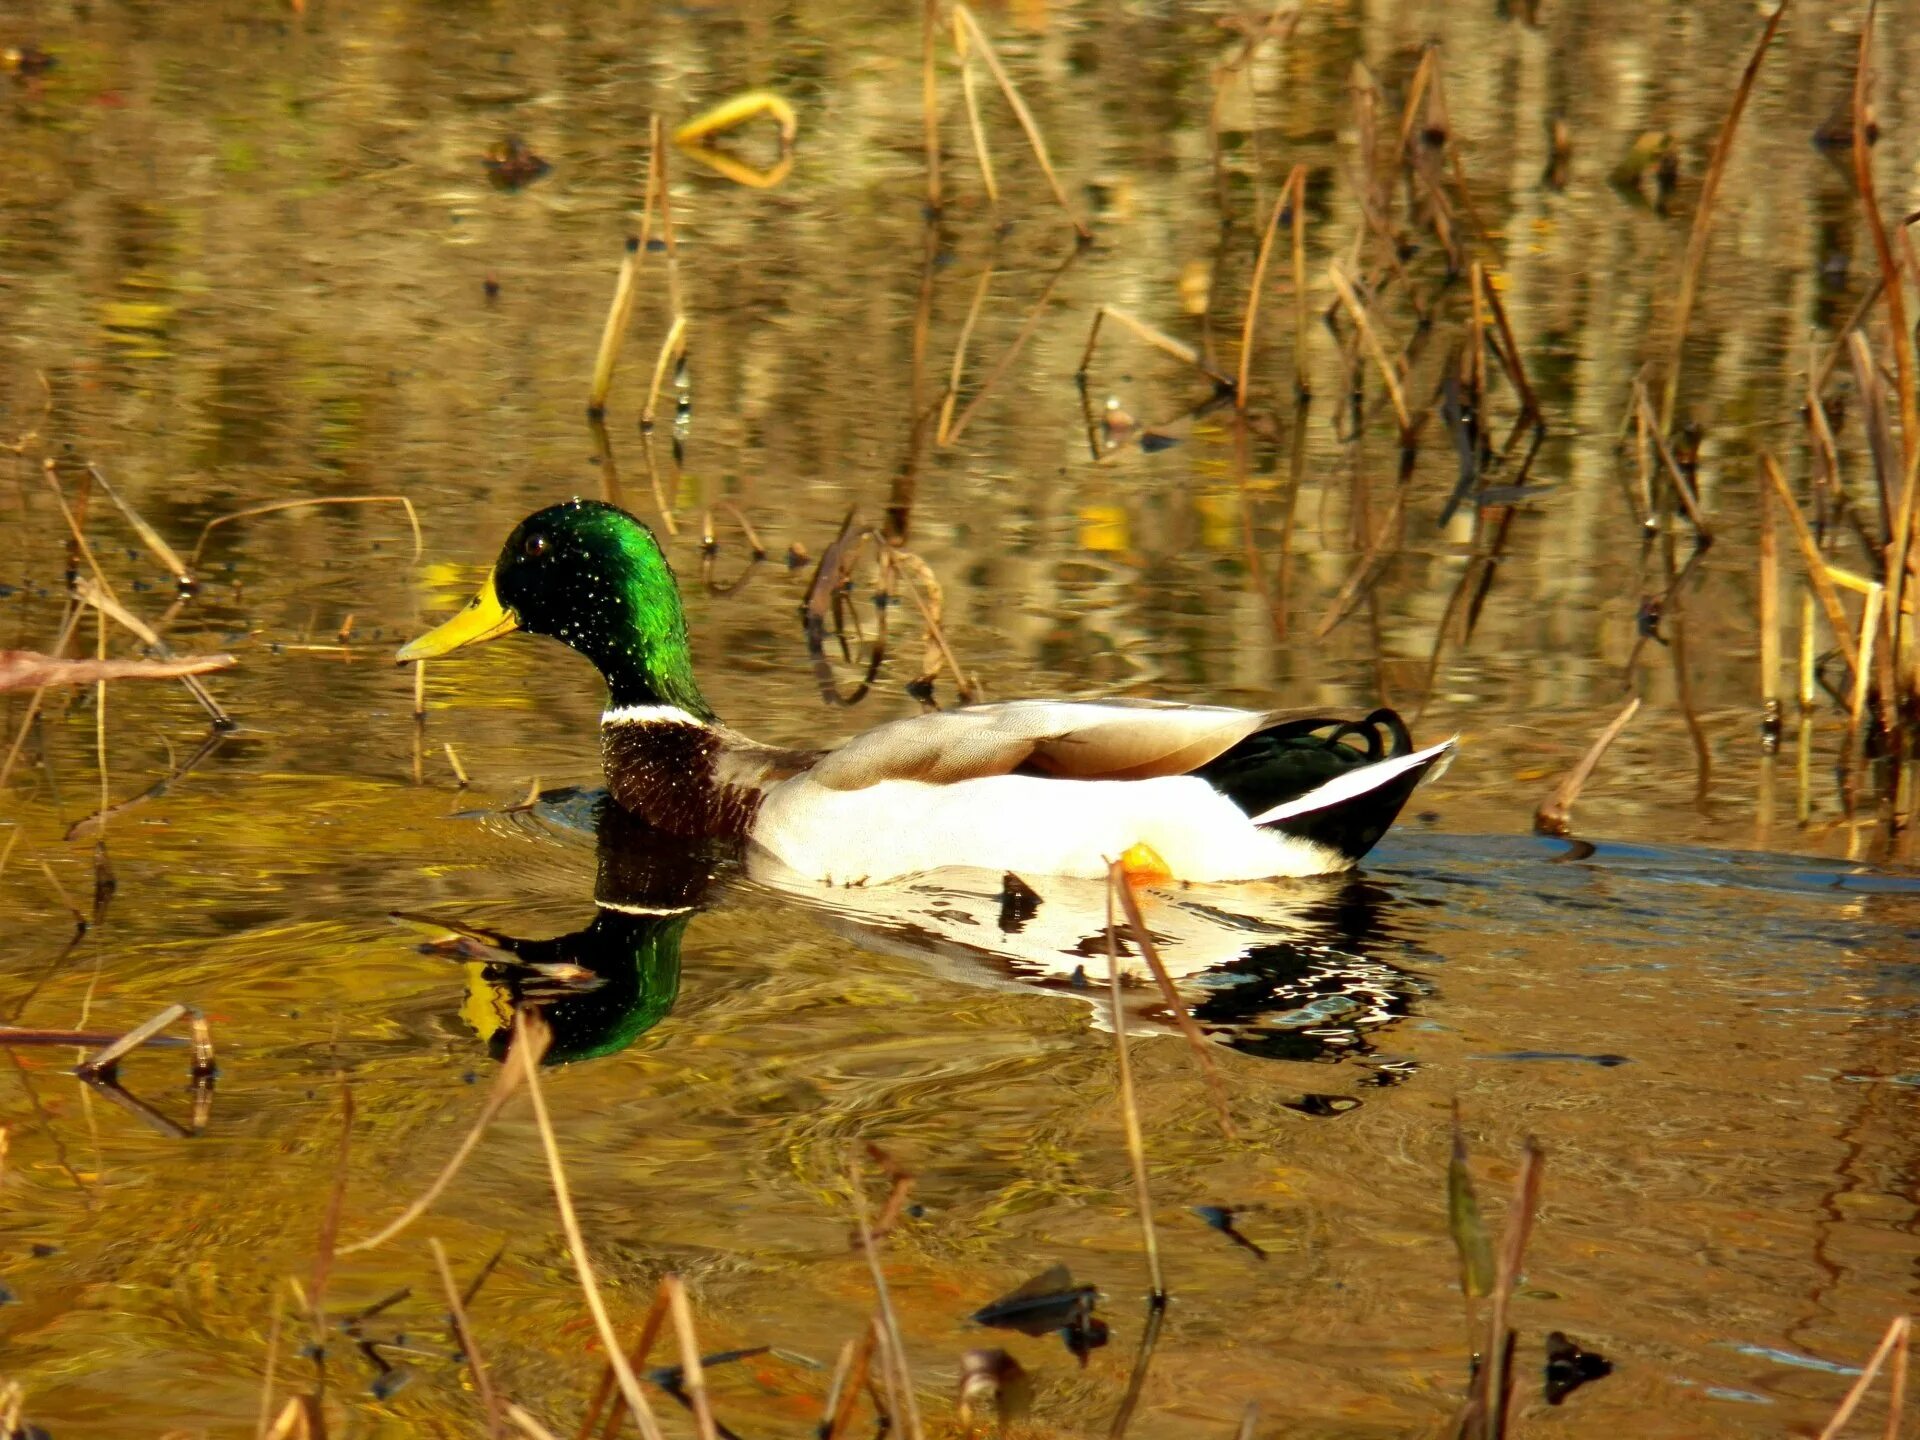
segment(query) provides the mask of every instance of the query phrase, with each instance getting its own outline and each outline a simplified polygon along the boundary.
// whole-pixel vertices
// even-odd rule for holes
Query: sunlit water
[[[658,517],[636,417],[664,322],[662,256],[653,253],[607,424],[614,478],[582,418],[588,368],[641,179],[649,111],[676,118],[753,83],[778,86],[802,114],[793,174],[758,192],[677,160],[674,219],[689,312],[688,417],[652,437],[705,684],[722,715],[769,740],[822,737],[904,713],[923,647],[904,605],[876,694],[848,711],[822,703],[796,618],[811,566],[852,506],[869,525],[911,492],[910,543],[942,583],[952,646],[990,695],[1104,692],[1417,712],[1420,736],[1463,735],[1462,757],[1351,881],[1147,896],[1147,916],[1214,1046],[1241,1141],[1223,1142],[1204,1085],[1144,984],[1128,987],[1135,1066],[1172,1307],[1135,1433],[1225,1435],[1258,1399],[1264,1434],[1364,1436],[1434,1432],[1458,1405],[1468,1354],[1444,1201],[1450,1106],[1460,1101],[1484,1204],[1497,1220],[1527,1134],[1547,1152],[1545,1197],[1514,1312],[1525,1422],[1575,1435],[1772,1435],[1820,1424],[1920,1275],[1918,891],[1899,854],[1873,869],[1836,800],[1833,714],[1821,715],[1803,800],[1792,746],[1768,769],[1755,746],[1754,448],[1795,451],[1808,333],[1827,345],[1870,269],[1843,175],[1807,143],[1851,80],[1852,6],[1796,10],[1762,77],[1729,176],[1682,403],[1705,427],[1703,482],[1719,535],[1669,641],[1632,649],[1642,599],[1665,582],[1643,547],[1613,442],[1636,368],[1660,354],[1693,188],[1757,19],[1746,4],[1605,17],[1546,3],[1539,31],[1480,7],[1320,8],[1222,102],[1233,231],[1223,240],[1207,137],[1208,71],[1235,50],[1212,7],[1033,6],[986,13],[1099,237],[1055,285],[1030,342],[950,447],[913,422],[937,403],[983,266],[996,265],[962,378],[963,410],[1073,246],[997,99],[987,107],[1012,225],[996,246],[949,73],[947,212],[926,265],[915,16],[841,7],[576,6],[554,17],[196,5],[0,16],[0,39],[56,53],[44,77],[0,80],[0,442],[30,436],[1,493],[0,644],[46,647],[58,624],[64,536],[38,457],[91,458],[184,554],[209,518],[285,497],[406,494],[422,514],[422,559],[394,505],[270,514],[214,531],[173,643],[242,657],[212,684],[241,729],[162,794],[106,822],[115,895],[80,943],[55,884],[86,909],[94,886],[95,708],[61,703],[21,752],[0,829],[10,1019],[117,1030],[178,999],[209,1013],[222,1069],[202,1133],[177,1139],[68,1078],[69,1050],[19,1049],[9,1098],[0,1367],[55,1436],[251,1432],[277,1286],[310,1279],[350,1084],[355,1111],[342,1237],[368,1234],[425,1187],[480,1110],[514,985],[547,1000],[568,1059],[545,1082],[587,1236],[625,1330],[665,1272],[685,1275],[707,1350],[764,1344],[829,1365],[874,1304],[869,1270],[848,1247],[850,1141],[878,1141],[919,1177],[887,1268],[927,1410],[943,1415],[963,1349],[1003,1343],[1036,1373],[1040,1420],[1102,1433],[1126,1384],[1147,1285],[1120,1122],[1099,904],[1064,890],[1004,930],[995,875],[826,897],[734,861],[598,854],[581,802],[507,814],[533,788],[595,781],[593,677],[559,648],[520,639],[430,670],[424,727],[390,649],[462,599],[517,516],[567,493],[610,493]],[[1168,357],[1108,333],[1087,392],[1179,441],[1094,462],[1073,377],[1094,306],[1114,303],[1198,344],[1178,281],[1191,262],[1218,262],[1214,338],[1231,365],[1257,231],[1291,163],[1309,164],[1313,299],[1358,229],[1349,66],[1362,59],[1398,94],[1425,39],[1440,38],[1454,133],[1552,433],[1472,640],[1433,647],[1475,541],[1469,516],[1436,526],[1454,474],[1434,425],[1404,502],[1405,545],[1344,624],[1315,635],[1391,508],[1397,451],[1375,386],[1362,442],[1349,444],[1338,349],[1316,320],[1296,486],[1289,301],[1270,289],[1244,479],[1224,413],[1176,421],[1209,387]],[[364,1326],[396,1380],[335,1335],[324,1383],[346,1434],[474,1433],[425,1238],[439,1235],[464,1277],[506,1245],[472,1315],[498,1386],[569,1434],[599,1363],[528,1112],[515,1101],[434,1212],[389,1248],[336,1265],[335,1315],[412,1290]],[[1059,1342],[969,1326],[970,1312],[1057,1261],[1102,1290],[1113,1342],[1079,1366]],[[111,799],[136,796],[198,745],[198,713],[178,690],[116,686],[106,711]],[[816,1419],[826,1374],[771,1355],[713,1372],[721,1416],[743,1435],[799,1433]],[[1529,837],[1532,809],[1631,686],[1649,702],[1579,801],[1575,844]],[[153,619],[172,584],[97,495],[88,533],[124,601]],[[1635,134],[1674,130],[1686,161],[1670,215],[1605,184]],[[1913,174],[1912,33],[1884,35],[1882,185]],[[1543,1336],[1557,1328],[1614,1361],[1615,1373],[1549,1410],[1539,1396]],[[153,1050],[124,1065],[127,1088],[179,1124],[192,1118],[183,1052]],[[490,188],[481,155],[519,133],[553,168],[519,193]],[[700,513],[731,498],[771,551],[759,566],[724,507],[706,586]],[[1553,113],[1577,140],[1566,190],[1542,186]],[[1193,1206],[1230,1206],[1266,1261],[1195,1218]],[[278,1390],[316,1384],[290,1316]],[[1713,764],[1703,786],[1682,714],[1682,674]],[[912,335],[925,283],[930,343],[916,393]],[[1444,336],[1408,386],[1424,404]]]

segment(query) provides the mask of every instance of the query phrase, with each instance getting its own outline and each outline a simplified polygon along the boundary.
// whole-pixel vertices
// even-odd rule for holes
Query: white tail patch
[[[1313,812],[1330,808],[1367,794],[1414,770],[1450,754],[1458,741],[1456,736],[1409,755],[1378,761],[1344,773],[1299,797],[1276,806],[1252,818],[1253,825],[1265,826]]]

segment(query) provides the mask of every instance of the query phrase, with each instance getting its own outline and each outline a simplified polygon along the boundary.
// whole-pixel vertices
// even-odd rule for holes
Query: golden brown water
[[[1225,93],[1221,189],[1209,155],[1210,71],[1238,48],[1219,6],[1015,5],[985,14],[1098,238],[1052,288],[1027,345],[949,447],[913,425],[938,398],[984,266],[994,267],[960,387],[963,409],[1073,247],[997,96],[987,98],[1008,227],[984,207],[950,70],[945,209],[927,265],[915,6],[281,7],[190,3],[0,12],[0,46],[32,41],[59,64],[0,87],[0,442],[32,434],[1,490],[0,645],[46,648],[59,625],[65,532],[38,469],[42,454],[90,458],[177,548],[240,506],[323,495],[407,495],[422,516],[423,559],[394,505],[280,512],[216,530],[172,642],[241,656],[212,686],[242,727],[188,776],[105,827],[118,893],[79,945],[57,891],[91,893],[93,845],[64,835],[100,803],[91,696],[57,706],[24,747],[0,820],[7,1018],[119,1029],[178,999],[211,1015],[222,1071],[204,1133],[172,1139],[73,1081],[66,1050],[17,1050],[7,1096],[0,1367],[54,1436],[251,1432],[276,1285],[309,1275],[335,1161],[343,1074],[357,1104],[342,1235],[367,1234],[424,1187],[474,1118],[493,1070],[470,973],[394,910],[535,938],[589,927],[598,867],[575,808],[502,817],[530,787],[593,780],[599,690],[574,656],[526,639],[431,669],[424,730],[390,651],[465,596],[512,521],[539,503],[613,488],[657,518],[636,418],[665,316],[661,256],[652,254],[607,423],[615,480],[583,418],[586,384],[657,108],[672,121],[754,84],[778,87],[802,116],[793,173],[756,191],[678,159],[672,201],[690,324],[683,467],[666,423],[652,437],[707,694],[741,728],[790,741],[906,715],[919,636],[902,620],[876,694],[848,712],[822,704],[796,619],[809,570],[779,560],[911,496],[910,543],[943,583],[952,646],[990,694],[1117,693],[1419,712],[1420,735],[1462,734],[1462,755],[1352,883],[1304,887],[1229,969],[1190,979],[1244,1135],[1224,1144],[1184,1050],[1157,1036],[1133,1044],[1173,1310],[1132,1433],[1225,1435],[1256,1399],[1264,1436],[1434,1433],[1455,1410],[1467,1360],[1444,1192],[1450,1102],[1460,1099],[1495,1211],[1526,1133],[1548,1151],[1546,1195],[1517,1306],[1522,1427],[1576,1436],[1809,1434],[1920,1278],[1918,894],[1904,855],[1866,871],[1831,776],[1839,722],[1822,711],[1802,818],[1791,743],[1772,774],[1756,747],[1755,449],[1807,471],[1795,405],[1873,268],[1846,175],[1808,142],[1850,85],[1858,6],[1797,7],[1767,61],[1728,172],[1680,404],[1704,429],[1702,488],[1719,537],[1664,637],[1634,652],[1636,612],[1665,581],[1642,545],[1618,433],[1635,372],[1661,354],[1699,174],[1759,21],[1752,5],[1544,6],[1535,29],[1482,4],[1312,5]],[[1040,1420],[1103,1433],[1127,1378],[1145,1290],[1108,1033],[1069,981],[868,930],[724,867],[681,932],[673,1012],[619,1051],[550,1072],[547,1089],[589,1240],[627,1332],[660,1274],[684,1274],[707,1349],[767,1344],[829,1364],[873,1304],[864,1260],[848,1251],[847,1141],[880,1141],[920,1177],[887,1266],[927,1410],[943,1415],[963,1349],[1003,1343],[1036,1373]],[[1216,266],[1212,343],[1231,366],[1258,230],[1291,164],[1309,165],[1308,266],[1316,312],[1357,233],[1352,62],[1400,94],[1426,40],[1439,39],[1455,145],[1551,432],[1472,639],[1433,646],[1476,539],[1470,511],[1439,527],[1455,464],[1436,419],[1405,495],[1403,544],[1343,624],[1315,633],[1391,513],[1398,451],[1376,383],[1355,444],[1337,340],[1309,327],[1314,404],[1295,431],[1290,301],[1269,288],[1244,467],[1227,408],[1167,426],[1179,444],[1092,459],[1074,374],[1095,305],[1116,304],[1195,344],[1182,270]],[[477,1409],[449,1353],[426,1237],[442,1237],[463,1277],[506,1242],[472,1317],[501,1388],[569,1434],[598,1361],[524,1101],[515,1102],[435,1212],[387,1249],[338,1262],[335,1314],[413,1290],[368,1327],[411,1378],[383,1399],[362,1356],[336,1340],[325,1374],[338,1434],[475,1434]],[[1115,1340],[1079,1370],[1059,1343],[969,1327],[971,1311],[1056,1261],[1102,1289]],[[109,792],[134,796],[199,743],[201,716],[178,688],[115,686],[108,697]],[[1091,369],[1089,400],[1158,424],[1207,397],[1192,371],[1110,329]],[[722,1418],[747,1437],[808,1430],[826,1377],[766,1357],[713,1373]],[[1889,209],[1912,209],[1920,41],[1884,27],[1876,159]],[[1533,807],[1632,688],[1648,703],[1579,803],[1580,852],[1527,834]],[[172,596],[168,577],[96,495],[89,532],[124,601],[152,619]],[[1676,134],[1683,178],[1667,214],[1606,184],[1612,164],[1649,128]],[[1538,1398],[1541,1337],[1557,1328],[1613,1359],[1616,1373],[1550,1410]],[[490,187],[481,156],[519,134],[553,169],[517,193]],[[184,1120],[178,1051],[130,1059],[130,1088]],[[671,989],[658,932],[604,925],[570,954],[649,957]],[[700,512],[735,501],[773,554],[758,567],[724,508],[705,587]],[[1237,1206],[1266,1263],[1192,1217],[1199,1205]],[[1554,114],[1576,139],[1565,190],[1543,185]],[[279,1391],[311,1390],[316,1370],[287,1343]],[[1703,780],[1682,710],[1691,704],[1713,763]],[[1397,297],[1380,319],[1404,345],[1413,314]],[[915,388],[916,311],[927,295],[927,353]],[[1427,403],[1440,338],[1407,388]]]

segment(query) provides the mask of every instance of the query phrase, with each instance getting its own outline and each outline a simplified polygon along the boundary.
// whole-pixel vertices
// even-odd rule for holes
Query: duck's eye
[[[525,557],[529,559],[537,559],[546,554],[549,548],[549,542],[548,537],[541,533],[536,533],[527,537],[523,542],[522,550]]]

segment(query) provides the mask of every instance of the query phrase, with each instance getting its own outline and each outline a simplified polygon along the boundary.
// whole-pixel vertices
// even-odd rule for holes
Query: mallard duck
[[[1398,714],[1379,709],[1359,721],[1140,699],[1030,700],[977,704],[884,723],[830,749],[795,749],[758,743],[723,725],[695,682],[685,618],[673,571],[647,525],[612,504],[577,499],[539,510],[512,530],[480,591],[454,617],[399,650],[399,663],[427,660],[518,630],[555,638],[593,661],[610,689],[600,728],[604,772],[615,801],[664,834],[757,846],[791,869],[825,885],[877,883],[951,867],[1098,879],[1117,858],[1135,878],[1202,882],[1303,876],[1349,869],[1379,840],[1415,787],[1453,752],[1452,739],[1416,751]]]

